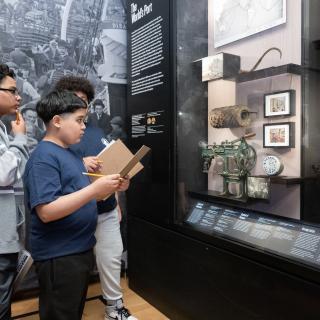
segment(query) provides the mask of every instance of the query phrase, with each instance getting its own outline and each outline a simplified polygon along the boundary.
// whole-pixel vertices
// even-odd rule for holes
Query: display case
[[[319,130],[317,116],[311,112],[313,107],[306,98],[318,95],[311,87],[315,82],[316,68],[312,68],[307,54],[313,51],[312,47],[305,53],[301,27],[304,12],[304,23],[309,23],[310,10],[317,4],[311,1],[298,2],[276,1],[264,4],[240,3],[232,7],[228,1],[209,1],[202,4],[208,11],[208,29],[201,32],[198,20],[192,22],[180,18],[181,6],[177,5],[176,90],[175,138],[176,144],[176,185],[175,224],[183,226],[186,222],[190,229],[190,212],[194,210],[193,204],[199,200],[212,204],[218,203],[237,210],[238,214],[256,212],[272,215],[278,221],[288,221],[284,217],[292,219],[301,225],[318,222],[317,213],[320,203],[313,196],[319,185],[316,156],[318,148],[316,143],[310,143],[310,139]],[[201,37],[208,50],[207,54],[200,53],[197,43]],[[197,30],[195,37],[190,30]],[[252,17],[246,16],[249,11]]]
[[[131,17],[149,4],[142,0],[130,5],[129,42],[129,71],[128,114],[131,127],[130,148],[137,149],[143,143],[152,148],[152,154],[144,161],[145,171],[132,183],[128,196],[129,222],[129,274],[131,287],[155,304],[172,319],[194,319],[199,316],[205,319],[316,319],[318,314],[315,302],[320,295],[320,220],[318,142],[320,127],[317,112],[318,79],[317,56],[318,23],[315,14],[319,4],[315,1],[244,1],[202,0],[152,1],[152,12],[148,11],[137,21]],[[148,33],[147,28],[161,30],[154,40]],[[154,50],[153,42],[159,40],[160,51]],[[268,300],[268,307],[262,302]],[[306,306],[302,312],[301,304]]]
[[[228,1],[208,1],[208,56],[199,56],[192,38],[186,29],[191,27],[190,22],[177,29],[177,42],[182,41],[191,51],[187,57],[185,52],[177,51],[177,70],[189,70],[192,64],[198,64],[198,79],[195,74],[189,75],[188,82],[178,73],[177,78],[177,191],[178,199],[176,221],[182,221],[188,210],[183,208],[188,201],[190,193],[208,193],[208,198],[216,197],[233,203],[238,200],[246,204],[247,208],[296,219],[300,219],[302,198],[301,191],[304,175],[301,162],[303,146],[302,141],[302,98],[301,91],[303,71],[301,64],[301,32],[297,27],[301,18],[300,2],[286,5],[286,1],[275,1],[268,12],[264,4],[240,4],[230,8]],[[198,80],[213,66],[203,63],[209,58],[214,58],[222,52],[238,56],[241,62],[240,69],[226,77]],[[261,202],[257,191],[254,197],[248,191],[248,177],[266,178],[265,185],[268,196],[261,195]],[[281,163],[282,172],[270,172],[270,155]],[[250,23],[245,13],[251,10],[257,20]],[[248,36],[254,31],[250,24],[259,26],[263,32]],[[251,178],[251,187],[259,190],[259,180]],[[184,42],[179,30],[183,30],[188,37],[188,42]],[[270,28],[274,21],[283,21],[276,27]],[[194,99],[186,111],[185,102]],[[208,98],[206,102],[202,103],[194,100]],[[250,138],[238,141],[249,134]],[[241,36],[241,40],[230,41]],[[221,47],[227,40],[228,44]]]

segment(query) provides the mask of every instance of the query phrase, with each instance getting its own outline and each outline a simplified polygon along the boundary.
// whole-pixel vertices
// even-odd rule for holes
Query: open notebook
[[[144,168],[140,161],[151,149],[144,145],[135,153],[137,154],[132,154],[122,141],[118,139],[118,140],[110,144],[100,152],[97,156],[102,163],[102,167],[100,173],[106,175],[119,173],[122,178],[127,175],[131,178]]]

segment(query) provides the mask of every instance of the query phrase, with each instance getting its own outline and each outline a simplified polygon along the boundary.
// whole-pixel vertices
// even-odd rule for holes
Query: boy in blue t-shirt
[[[88,285],[89,275],[93,262],[93,248],[96,242],[94,235],[97,219],[96,199],[102,199],[118,190],[121,184],[120,176],[116,174],[103,177],[91,183],[88,177],[82,174],[86,170],[81,158],[69,149],[70,145],[78,143],[84,132],[85,126],[83,121],[87,112],[87,104],[71,92],[60,92],[54,91],[37,103],[37,108],[38,115],[46,125],[47,132],[44,138],[33,152],[26,166],[24,178],[26,190],[27,204],[31,212],[31,228],[30,243],[32,255],[35,261],[40,286],[39,307],[40,319],[81,320]]]
[[[123,250],[123,244],[120,230],[121,210],[114,195],[111,195],[107,200],[98,202],[98,221],[95,235],[97,242],[95,247],[96,261],[99,274],[103,300],[106,306],[105,311],[105,320],[137,320],[124,305],[123,296],[120,280],[121,270],[121,258]],[[85,133],[79,144],[72,145],[71,149],[82,157],[88,172],[99,172],[100,165],[96,156],[105,146],[103,141],[105,140],[104,133],[100,128],[87,125]],[[68,90],[73,92],[88,104],[94,99],[94,88],[87,78],[76,76],[67,76],[61,78],[56,85],[56,90]],[[130,183],[129,179],[124,179],[117,191],[126,191]]]

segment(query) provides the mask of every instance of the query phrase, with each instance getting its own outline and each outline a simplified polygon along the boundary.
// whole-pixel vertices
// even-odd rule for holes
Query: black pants
[[[18,253],[13,253],[9,254],[0,254],[0,320],[6,320],[11,319],[11,304],[12,286],[14,278],[16,274],[16,270],[18,257]]]
[[[82,316],[89,282],[90,273],[93,267],[93,251],[92,249],[83,253],[61,257],[35,263],[40,286],[39,303],[39,312],[41,320],[80,320]]]

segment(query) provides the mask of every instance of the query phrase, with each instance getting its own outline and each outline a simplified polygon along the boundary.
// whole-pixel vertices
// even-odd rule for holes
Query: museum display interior
[[[151,147],[152,153],[144,160],[145,170],[133,183],[128,195],[129,229],[129,285],[172,319],[234,319],[317,319],[316,301],[320,294],[319,269],[320,265],[319,188],[319,118],[318,114],[319,58],[319,23],[315,14],[320,9],[317,1],[223,1],[213,0],[152,2],[152,10],[146,11],[147,1],[128,2],[128,122],[131,126],[129,146],[137,150],[142,143]]]

